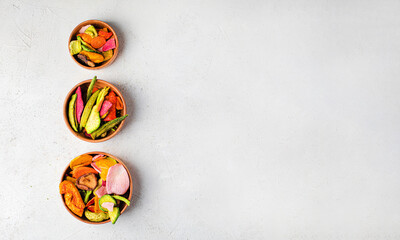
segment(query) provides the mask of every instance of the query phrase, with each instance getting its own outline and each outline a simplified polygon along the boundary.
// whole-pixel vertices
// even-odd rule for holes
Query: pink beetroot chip
[[[100,158],[104,157],[104,155],[100,154],[96,155],[92,158],[92,161],[95,161]]]
[[[100,198],[104,195],[107,194],[106,187],[102,186],[94,193]]]
[[[130,186],[130,183],[129,176],[125,168],[122,164],[118,164],[114,165],[109,168],[106,180],[106,189],[108,194],[115,193],[113,194],[124,195]]]
[[[102,105],[100,112],[100,116],[103,117],[103,116],[106,117],[103,115],[106,115],[112,106],[113,105],[110,101],[106,100],[105,100]]]
[[[102,52],[106,52],[107,51],[115,48],[116,47],[115,38],[113,37],[109,39],[101,48]]]
[[[114,203],[110,202],[103,202],[101,206],[103,206],[101,207],[107,209],[109,213],[113,212]]]
[[[76,91],[77,96],[76,105],[76,111],[77,121],[79,124],[81,120],[81,116],[84,109],[84,105],[82,97],[81,88],[80,86],[79,86]]]
[[[91,164],[91,165],[97,172],[101,173],[101,169],[97,166],[95,161],[94,160]]]

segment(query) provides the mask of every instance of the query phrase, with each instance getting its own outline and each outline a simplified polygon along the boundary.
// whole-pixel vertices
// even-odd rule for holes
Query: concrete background
[[[217,0],[195,1],[49,1],[17,1],[1,0],[0,5],[0,79],[1,83],[0,168],[0,231],[2,239],[322,239],[400,239],[400,123],[400,1],[255,1],[229,1]],[[89,226],[74,219],[63,207],[58,191],[60,174],[71,159],[80,154],[95,150],[108,152],[124,159],[135,178],[135,205],[122,215],[116,225]],[[122,132],[110,141],[98,144],[82,142],[69,133],[63,121],[62,105],[67,92],[77,83],[96,75],[117,85],[127,100],[130,115]],[[69,58],[67,47],[68,36],[76,25],[87,19],[101,19],[115,27],[121,40],[121,52],[115,62],[104,70],[92,71],[81,68]]]

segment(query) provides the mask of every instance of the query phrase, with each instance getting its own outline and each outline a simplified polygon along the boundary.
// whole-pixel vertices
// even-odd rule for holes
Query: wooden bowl
[[[64,104],[63,112],[64,120],[69,130],[78,138],[85,141],[94,143],[98,142],[102,142],[107,140],[115,136],[122,128],[124,124],[125,120],[120,123],[116,131],[109,131],[106,137],[100,138],[94,140],[86,136],[85,136],[83,132],[75,132],[72,128],[68,120],[68,109],[69,101],[71,97],[75,92],[80,85],[82,93],[86,93],[87,89],[90,85],[91,79],[80,82],[74,86],[67,95]],[[110,83],[103,80],[97,79],[96,83],[95,83],[94,87],[101,88],[108,86],[110,90],[114,91],[117,96],[119,96],[123,104],[123,108],[121,111],[121,116],[123,116],[127,113],[125,101],[121,93],[115,86]]]
[[[67,47],[68,51],[68,53],[77,64],[82,67],[87,69],[94,70],[100,69],[105,67],[111,64],[116,58],[118,54],[119,48],[119,44],[118,37],[116,33],[112,27],[106,23],[99,20],[88,20],[81,23],[74,28],[70,35]],[[105,28],[112,32],[115,39],[116,46],[113,50],[113,56],[108,61],[104,62],[99,65],[92,67],[86,65],[82,63],[77,59],[76,55],[72,55],[70,54],[69,45],[72,40],[77,40],[76,35],[79,34],[79,30],[86,25],[93,25],[96,29]]]
[[[118,158],[110,154],[104,152],[100,152],[94,151],[93,152],[83,153],[85,154],[96,155],[101,154],[110,157],[114,159],[119,163],[123,165],[127,171],[129,178],[130,182],[130,186],[127,192],[123,195],[120,195],[126,198],[130,201],[131,201],[133,190],[133,185],[131,175],[128,169],[124,163]],[[80,217],[75,214],[69,209],[65,203],[64,198],[62,194],[60,194],[62,202],[67,210],[72,216],[81,221],[88,224],[102,224],[110,222],[110,219],[100,222],[93,222],[88,220],[84,215]],[[60,183],[64,180],[68,172],[72,171],[68,164],[61,177]],[[124,203],[125,202],[120,201],[119,205],[122,209],[121,212],[121,216],[128,206]]]

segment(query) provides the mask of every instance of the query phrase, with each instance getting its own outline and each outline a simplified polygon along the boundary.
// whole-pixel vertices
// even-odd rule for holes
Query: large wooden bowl
[[[124,163],[118,158],[110,154],[104,152],[92,151],[94,152],[83,153],[85,154],[96,155],[101,154],[112,158],[116,160],[116,161],[124,166],[128,174],[130,183],[130,186],[127,192],[123,195],[122,196],[126,198],[130,201],[131,201],[133,190],[133,185],[131,175],[128,169]],[[110,219],[100,222],[93,222],[88,220],[84,215],[80,217],[75,214],[69,209],[65,203],[64,198],[62,194],[60,194],[62,202],[69,213],[78,220],[88,224],[96,224],[96,225],[110,222]],[[68,164],[63,173],[60,180],[60,183],[64,180],[68,172],[72,171]],[[121,216],[123,216],[123,213],[126,209],[128,206],[123,202],[121,200],[119,205],[121,210]],[[133,204],[132,201],[131,204]]]
[[[88,20],[81,23],[74,28],[70,35],[67,47],[68,47],[68,53],[77,64],[82,67],[87,69],[94,70],[100,69],[105,67],[111,64],[116,58],[118,54],[119,48],[119,43],[117,34],[111,26],[104,22],[99,20]],[[115,38],[115,42],[116,46],[113,50],[113,56],[108,60],[107,61],[93,67],[88,66],[82,63],[77,59],[76,55],[71,56],[73,55],[70,54],[69,45],[72,40],[77,40],[76,35],[79,34],[79,30],[86,25],[93,25],[96,29],[105,28],[106,28],[113,33],[113,37]]]
[[[107,140],[115,136],[122,128],[124,124],[125,120],[120,123],[116,131],[109,131],[106,137],[103,138],[93,139],[86,136],[81,132],[75,132],[71,126],[68,120],[68,109],[69,101],[71,97],[75,92],[80,85],[82,93],[86,93],[87,89],[90,85],[91,79],[80,82],[74,86],[67,95],[64,103],[63,112],[64,120],[67,126],[71,133],[72,133],[78,138],[85,141],[94,143],[98,142],[102,142]],[[119,96],[122,101],[123,105],[123,109],[121,111],[121,116],[127,114],[126,103],[121,93],[115,86],[110,83],[103,80],[97,79],[96,83],[95,83],[94,87],[101,88],[108,86],[110,89],[110,91],[114,91],[117,96]]]

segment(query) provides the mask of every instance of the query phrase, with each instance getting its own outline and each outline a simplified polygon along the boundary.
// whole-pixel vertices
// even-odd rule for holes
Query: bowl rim
[[[80,23],[73,29],[70,35],[67,46],[68,51],[68,55],[70,55],[73,60],[80,66],[86,69],[93,70],[97,70],[105,67],[111,64],[116,58],[118,54],[119,50],[119,42],[118,37],[115,31],[110,25],[105,22],[101,21],[102,20],[90,19],[92,20],[87,20]],[[101,65],[93,67],[87,66],[79,62],[74,56],[70,54],[70,51],[69,46],[72,39],[80,29],[82,26],[89,25],[87,24],[94,25],[104,25],[112,32],[115,39],[115,42],[116,46],[114,50],[113,55],[108,61]]]
[[[96,139],[92,139],[85,137],[82,136],[78,133],[73,130],[68,120],[68,108],[69,100],[74,91],[80,86],[91,82],[92,80],[93,79],[89,79],[78,83],[69,91],[64,101],[63,108],[63,117],[68,129],[69,129],[71,133],[81,140],[88,142],[95,143],[106,141],[110,139],[116,135],[122,128],[125,122],[125,120],[122,121],[118,127],[117,130],[107,136],[103,138]],[[112,84],[104,80],[98,79],[95,81],[106,85],[110,87],[120,98],[123,104],[122,116],[126,114],[127,114],[126,103],[124,98],[121,92]]]
[[[108,156],[114,159],[119,163],[123,165],[127,172],[129,177],[130,183],[129,191],[130,191],[128,199],[130,202],[132,198],[133,188],[133,184],[131,175],[129,170],[123,161],[111,154],[104,152],[97,151],[94,151],[90,152],[84,153],[80,155],[79,156],[87,154],[100,154]],[[63,194],[60,194],[60,196],[64,206],[71,215],[82,222],[89,224],[96,224],[94,225],[104,224],[110,222],[110,219],[100,222],[92,222],[88,220],[86,220],[78,216],[71,211],[67,206],[64,199]],[[62,182],[67,171],[70,168],[68,164],[61,176],[60,183]],[[126,203],[124,207],[121,211],[121,215],[127,209],[128,205]]]

